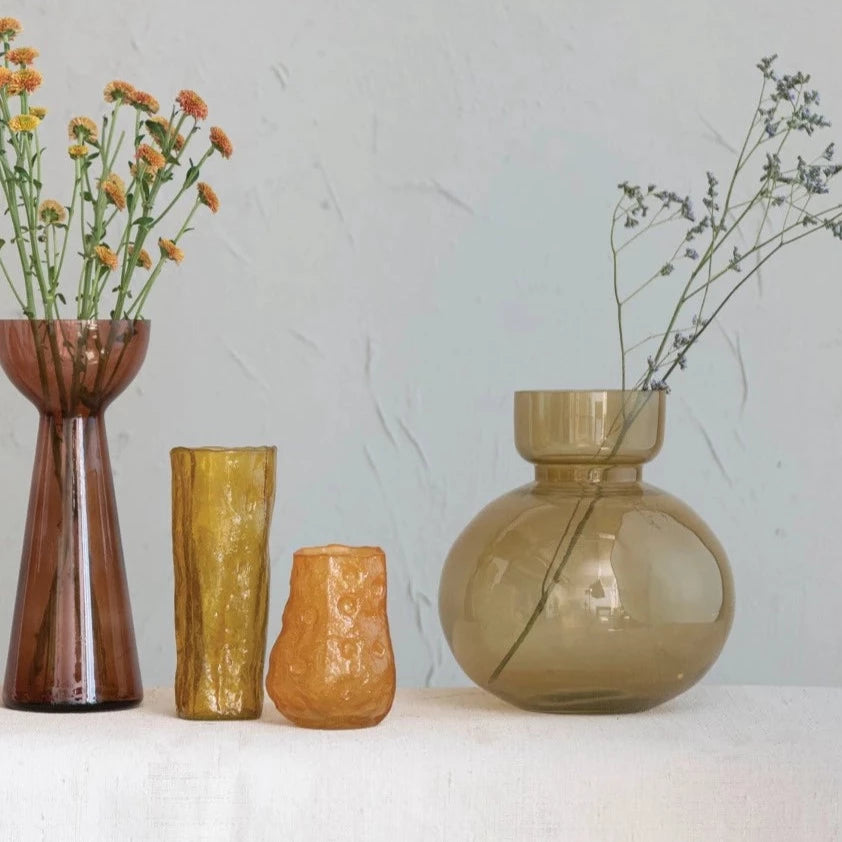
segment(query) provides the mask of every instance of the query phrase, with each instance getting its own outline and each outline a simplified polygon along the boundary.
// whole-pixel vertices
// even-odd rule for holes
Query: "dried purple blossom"
[[[786,141],[798,131],[809,137],[832,124],[820,111],[821,95],[809,85],[811,76],[802,72],[779,74],[775,68],[776,55],[762,57],[757,66],[763,76],[763,90],[751,127],[733,169],[725,181],[729,188],[720,195],[718,178],[710,171],[702,202],[706,213],[696,222],[690,197],[648,183],[646,191],[626,181],[619,185],[624,192],[613,222],[624,220],[627,227],[641,227],[631,239],[636,240],[657,218],[659,224],[680,219],[693,223],[685,231],[680,245],[655,275],[625,297],[617,294],[618,312],[622,338],[622,307],[657,278],[673,274],[678,254],[689,261],[686,283],[681,284],[667,331],[656,335],[652,342],[656,344],[647,359],[647,370],[637,384],[643,389],[669,390],[667,381],[675,369],[685,369],[687,353],[738,288],[745,284],[777,250],[819,229],[827,229],[832,236],[842,241],[842,202],[821,211],[808,204],[814,196],[829,193],[842,166],[834,163],[835,143],[828,143],[811,155],[791,156]],[[684,307],[692,308],[692,326],[689,331],[673,330]],[[752,185],[748,162],[760,150],[759,180]],[[702,236],[707,241],[701,249],[685,245]],[[626,350],[621,346],[625,387]],[[738,237],[745,253],[733,244]],[[647,219],[650,203],[655,212]],[[660,213],[665,208],[671,212],[668,217]],[[666,289],[656,284],[651,289]]]

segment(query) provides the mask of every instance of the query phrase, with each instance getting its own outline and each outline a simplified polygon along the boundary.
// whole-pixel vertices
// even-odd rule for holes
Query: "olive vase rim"
[[[666,396],[665,391],[602,389],[598,390],[527,390],[514,392],[514,420],[516,448],[523,458],[537,465],[623,465],[640,465],[653,459],[661,448],[664,436]]]
[[[513,395],[556,395],[560,396],[565,395],[569,396],[576,395],[602,395],[609,396],[658,394],[658,390],[651,391],[639,389],[594,388],[590,389],[535,389],[515,390]],[[666,390],[659,392],[666,397]]]

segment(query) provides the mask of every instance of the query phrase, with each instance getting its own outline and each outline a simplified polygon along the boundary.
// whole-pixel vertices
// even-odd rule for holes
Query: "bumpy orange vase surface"
[[[378,724],[389,713],[395,694],[395,668],[386,609],[386,564],[384,552],[380,548],[331,546],[301,549],[294,554],[289,599],[284,611],[282,630],[271,652],[266,687],[278,710],[297,726],[325,729],[362,728]]]

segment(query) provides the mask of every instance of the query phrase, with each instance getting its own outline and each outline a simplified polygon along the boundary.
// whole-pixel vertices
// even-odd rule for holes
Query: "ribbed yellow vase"
[[[177,660],[175,694],[178,716],[189,719],[247,719],[260,717],[263,705],[263,675],[267,627],[269,572],[268,541],[275,491],[276,451],[274,447],[247,448],[176,448],[171,451],[173,520],[172,525],[175,587],[175,621]]]

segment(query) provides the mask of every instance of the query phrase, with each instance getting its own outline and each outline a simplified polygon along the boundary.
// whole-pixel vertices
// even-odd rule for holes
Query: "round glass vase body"
[[[459,665],[475,683],[509,703],[531,710],[564,713],[615,713],[645,710],[678,695],[696,683],[716,661],[731,628],[734,606],[733,580],[725,552],[709,528],[687,505],[664,491],[642,482],[642,465],[656,456],[663,441],[666,395],[662,391],[534,391],[515,393],[515,443],[521,456],[535,465],[535,481],[505,494],[483,509],[458,537],[446,561],[440,585],[439,610],[444,633]]]

